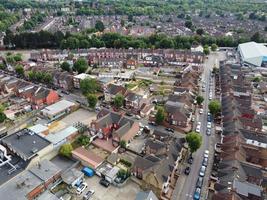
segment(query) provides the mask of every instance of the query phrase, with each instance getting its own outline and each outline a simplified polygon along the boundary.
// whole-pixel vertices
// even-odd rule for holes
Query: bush
[[[132,165],[133,164],[128,161],[123,159],[122,159],[119,161],[127,167],[130,168]]]

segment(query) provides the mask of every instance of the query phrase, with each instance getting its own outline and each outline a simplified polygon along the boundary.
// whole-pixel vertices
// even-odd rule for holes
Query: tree
[[[60,68],[61,66],[61,69],[65,71],[70,72],[70,64],[68,62],[64,61],[65,62],[61,63]]]
[[[202,96],[197,96],[196,100],[198,105],[201,105],[203,103],[204,99],[204,97]]]
[[[163,107],[158,107],[157,112],[155,118],[155,120],[157,124],[160,124],[164,121],[165,117],[165,111]]]
[[[125,148],[126,148],[127,143],[126,142],[125,140],[121,140],[119,143],[120,147]]]
[[[114,104],[116,108],[121,108],[123,106],[124,102],[124,96],[120,94],[117,94],[114,99]]]
[[[256,32],[253,36],[252,34],[251,41],[257,42],[261,42],[261,36],[259,32]]]
[[[73,68],[73,70],[78,72],[79,74],[82,73],[86,72],[87,68],[88,68],[88,64],[86,59],[84,58],[80,58],[74,63]]]
[[[85,78],[87,79],[81,80],[80,84],[80,88],[83,94],[86,96],[89,94],[95,94],[100,88],[99,84],[96,79],[89,78]]]
[[[79,46],[81,48],[88,48],[90,45],[87,39],[84,39],[80,41]]]
[[[16,62],[22,61],[22,55],[19,53],[18,53],[13,56],[13,57]]]
[[[0,112],[0,123],[4,122],[6,118],[6,115],[2,112]]]
[[[211,50],[214,51],[216,51],[218,47],[217,45],[213,43],[211,46]]]
[[[87,96],[87,100],[90,108],[94,109],[97,103],[97,96],[94,94],[88,94]]]
[[[186,135],[186,140],[189,146],[191,153],[193,153],[197,151],[200,147],[202,143],[202,136],[199,134],[195,132],[191,132]]]
[[[200,28],[196,30],[196,33],[199,35],[203,35],[204,34],[204,30],[201,28]]]
[[[163,49],[168,48],[174,48],[174,43],[172,39],[168,38],[163,38],[159,43],[159,48],[165,48]]]
[[[73,148],[71,144],[69,143],[65,144],[64,144],[60,147],[59,152],[59,154],[66,157],[71,157],[71,153],[73,150]]]
[[[90,137],[89,137],[85,135],[81,135],[81,136],[77,138],[77,141],[80,145],[85,146],[89,145],[90,143]]]
[[[253,82],[260,82],[261,80],[262,79],[258,76],[254,78],[253,77]]]
[[[211,114],[215,116],[216,114],[220,112],[221,108],[221,105],[219,101],[217,100],[214,100],[210,101],[210,102],[208,106]]]
[[[208,55],[210,52],[209,48],[205,48],[205,46],[203,51],[205,55]]]
[[[189,28],[190,30],[192,28],[193,24],[191,20],[187,20],[185,23],[185,27]]]
[[[71,49],[75,49],[79,48],[79,40],[75,37],[69,37],[66,41],[66,47]]]
[[[95,24],[95,29],[101,32],[103,32],[105,28],[105,27],[102,21],[98,20],[97,20]]]
[[[23,76],[24,74],[24,70],[23,66],[19,64],[20,65],[16,65],[15,70],[18,75]]]

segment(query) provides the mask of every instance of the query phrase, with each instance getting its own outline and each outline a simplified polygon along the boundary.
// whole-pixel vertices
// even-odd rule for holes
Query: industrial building
[[[242,63],[245,64],[256,67],[266,67],[267,69],[267,48],[264,44],[260,44],[255,42],[249,42],[245,43],[239,44],[238,49]]]

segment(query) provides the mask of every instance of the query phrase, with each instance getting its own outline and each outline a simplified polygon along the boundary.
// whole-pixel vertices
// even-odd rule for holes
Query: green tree
[[[119,143],[120,147],[125,148],[126,148],[127,144],[125,140],[121,140]]]
[[[123,106],[124,102],[124,96],[120,94],[117,94],[114,99],[114,104],[116,108],[121,108]]]
[[[79,40],[75,37],[69,37],[66,41],[66,47],[71,48],[69,49],[74,49],[79,48]]]
[[[210,52],[209,48],[204,48],[204,50],[203,51],[205,55],[208,55]]]
[[[200,28],[196,30],[196,33],[199,35],[203,35],[204,34],[204,30],[201,28]]]
[[[96,79],[88,78],[85,79],[80,82],[80,88],[82,92],[85,96],[88,94],[95,94],[100,88],[100,86]]]
[[[86,59],[84,58],[80,58],[74,63],[73,68],[73,70],[78,72],[79,74],[82,73],[86,72],[86,71],[88,67],[88,63]]]
[[[62,62],[60,66],[62,70],[70,72],[70,68],[71,70],[70,65],[68,62],[64,61],[63,64]]]
[[[185,27],[189,28],[190,30],[192,28],[193,24],[191,20],[187,20],[185,23]]]
[[[23,76],[24,76],[24,70],[23,66],[19,64],[20,65],[16,65],[15,70],[18,75]]]
[[[22,54],[18,53],[13,56],[13,57],[16,63],[17,62],[22,61]]]
[[[204,97],[199,95],[198,95],[196,99],[198,105],[201,105],[203,102],[204,101]]]
[[[253,82],[260,82],[261,80],[262,79],[258,76],[254,78],[253,77]]]
[[[87,96],[87,100],[90,108],[94,109],[97,103],[97,96],[94,94],[88,94]]]
[[[261,36],[259,32],[256,32],[253,36],[252,34],[251,41],[257,42],[261,42]]]
[[[217,45],[213,43],[211,46],[211,50],[214,51],[216,51],[218,47]]]
[[[174,43],[172,39],[168,38],[166,38],[162,39],[159,43],[159,48],[165,48],[163,49],[168,48],[174,48]]]
[[[81,48],[89,48],[90,44],[87,39],[84,39],[80,41],[79,46]]]
[[[164,120],[166,115],[165,111],[163,107],[158,107],[157,112],[155,118],[155,120],[157,124],[161,124]]]
[[[193,153],[197,151],[200,147],[202,143],[202,136],[199,134],[195,132],[191,132],[186,135],[186,140],[190,149],[191,153]]]
[[[77,140],[78,143],[83,146],[88,146],[90,143],[90,137],[85,135],[82,135],[78,137]]]
[[[105,28],[105,27],[102,21],[98,20],[97,20],[95,24],[95,29],[96,29],[101,32],[103,32]]]
[[[44,83],[51,84],[53,80],[52,75],[49,73],[43,73],[42,76],[42,82]]]
[[[219,101],[217,100],[214,100],[210,101],[210,102],[208,106],[211,114],[215,116],[217,114],[221,111],[221,105]]]
[[[0,123],[4,122],[6,118],[6,115],[2,112],[0,112]]]
[[[59,154],[66,157],[71,157],[71,153],[73,150],[73,148],[71,144],[69,143],[65,144],[64,144],[60,147],[59,152]]]

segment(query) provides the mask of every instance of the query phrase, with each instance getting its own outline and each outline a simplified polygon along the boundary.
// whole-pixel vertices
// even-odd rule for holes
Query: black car
[[[188,159],[188,163],[191,164],[193,163],[193,157],[191,155]]]
[[[101,179],[99,183],[103,186],[107,188],[108,186],[109,188],[110,183],[106,180],[105,179]]]
[[[148,124],[153,126],[157,126],[157,125],[154,121],[150,121]]]
[[[187,175],[189,175],[191,169],[189,168],[191,167],[186,167],[184,173]]]
[[[70,94],[70,92],[63,90],[62,89],[61,93],[68,95]]]
[[[126,115],[131,117],[132,116],[134,115],[130,112],[126,112]]]
[[[170,132],[174,133],[174,129],[170,128],[165,128],[165,130]]]
[[[201,188],[203,183],[203,177],[199,177],[197,181],[196,186],[197,187]]]

